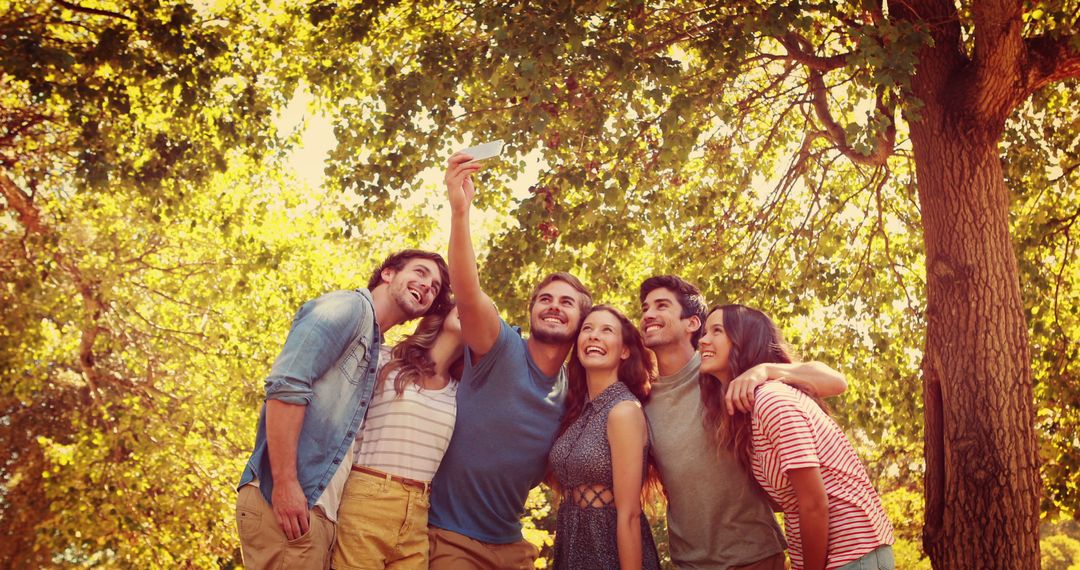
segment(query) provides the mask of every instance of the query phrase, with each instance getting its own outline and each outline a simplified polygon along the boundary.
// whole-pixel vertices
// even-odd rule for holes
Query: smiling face
[[[666,346],[676,345],[681,342],[691,343],[691,333],[697,317],[682,318],[683,309],[677,298],[676,293],[666,287],[660,287],[649,292],[642,303],[642,315],[640,326],[645,345],[655,351]]]
[[[572,342],[576,335],[581,318],[581,295],[570,284],[557,280],[550,283],[539,291],[530,311],[530,325],[532,338],[544,344],[563,344]]]
[[[624,345],[622,338],[622,327],[616,316],[606,310],[595,310],[586,317],[577,338],[577,356],[585,370],[608,370],[617,368],[620,362],[630,356],[629,348]]]
[[[729,360],[732,344],[730,339],[725,331],[723,321],[724,311],[719,309],[714,311],[707,317],[704,332],[699,342],[699,347],[701,355],[701,372],[715,376],[722,381],[730,380],[731,373]]]
[[[431,260],[420,258],[412,258],[399,270],[385,269],[382,274],[383,280],[389,284],[389,292],[391,297],[397,305],[410,319],[421,316],[427,312],[443,286],[437,265]]]

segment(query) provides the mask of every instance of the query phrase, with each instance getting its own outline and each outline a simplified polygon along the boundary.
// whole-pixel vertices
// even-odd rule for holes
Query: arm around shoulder
[[[845,392],[847,388],[847,383],[844,375],[826,364],[816,361],[785,364],[770,364],[776,371],[769,373],[770,379],[778,379],[795,386],[815,396],[822,397],[830,397],[839,395]]]

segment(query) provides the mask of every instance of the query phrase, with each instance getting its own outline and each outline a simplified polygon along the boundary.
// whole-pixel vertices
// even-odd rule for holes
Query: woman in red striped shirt
[[[755,389],[752,414],[728,413],[723,396],[731,380],[758,364],[793,362],[786,345],[775,323],[761,311],[740,305],[727,305],[711,309],[699,344],[701,356],[701,390],[706,413],[704,421],[716,444],[731,450],[777,506],[783,510],[790,557],[794,569],[894,570],[892,527],[863,466],[842,430],[811,396],[783,382],[767,382]]]

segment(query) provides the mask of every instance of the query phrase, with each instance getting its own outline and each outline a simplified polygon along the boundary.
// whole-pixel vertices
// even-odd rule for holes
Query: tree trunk
[[[976,568],[1038,569],[1040,564],[1038,530],[1041,485],[1034,428],[1033,394],[1027,326],[1020,293],[1017,263],[1009,233],[1009,194],[1004,182],[997,146],[1000,128],[974,124],[970,115],[954,113],[929,97],[923,120],[911,123],[924,232],[927,270],[927,340],[922,369],[924,377],[926,474],[925,479],[926,507],[924,546],[936,569],[968,570]]]

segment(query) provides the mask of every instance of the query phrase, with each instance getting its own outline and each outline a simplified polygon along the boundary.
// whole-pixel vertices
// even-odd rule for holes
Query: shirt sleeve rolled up
[[[296,405],[309,405],[313,395],[312,384],[326,373],[343,354],[357,330],[367,309],[366,303],[353,291],[339,291],[324,295],[304,304],[296,314],[284,345],[265,381],[265,400],[273,399]]]

